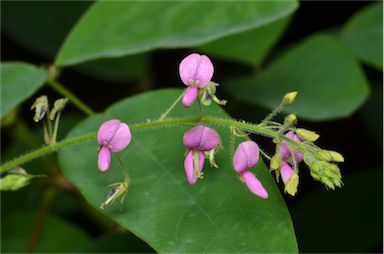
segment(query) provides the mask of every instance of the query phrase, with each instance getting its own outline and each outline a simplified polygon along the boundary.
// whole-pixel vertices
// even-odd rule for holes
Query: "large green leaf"
[[[34,251],[37,253],[63,253],[75,251],[89,242],[89,236],[83,231],[59,218],[49,214],[45,218],[43,222],[39,237],[37,239],[37,243]],[[1,253],[21,253],[25,252],[29,238],[33,233],[34,226],[36,219],[36,211],[25,210],[16,212],[2,219],[1,236]]]
[[[258,67],[279,38],[289,23],[290,19],[288,18],[284,18],[274,22],[252,30],[226,37],[212,42],[197,48],[199,50],[208,54],[226,59],[243,62]]]
[[[45,70],[41,69],[29,64],[25,63],[11,62],[1,63],[0,67],[1,77],[0,87],[1,93],[1,108],[0,117],[2,117],[7,113],[13,108],[23,101],[29,97],[43,85],[47,78],[47,73]]]
[[[356,56],[366,63],[382,71],[383,67],[383,3],[374,3],[364,8],[354,15],[344,28],[342,35],[342,38],[345,42],[353,51]]]
[[[63,66],[75,64],[102,57],[115,57],[147,51],[156,48],[174,48],[195,46],[229,35],[256,28],[288,15],[297,7],[297,2],[293,0],[268,2],[264,1],[235,1],[217,2],[213,1],[201,2],[186,1],[174,2],[166,2],[162,1],[150,2],[142,1],[116,2],[102,1],[95,4],[82,18],[66,40],[57,57],[56,64]]]
[[[263,72],[256,76],[252,76],[236,79],[228,82],[224,84],[226,89],[234,96],[245,101],[272,108],[279,104],[285,93],[295,90],[300,93],[294,104],[288,108],[289,111],[295,112],[301,117],[310,120],[317,121],[349,116],[352,113],[362,104],[369,94],[369,88],[365,77],[360,67],[348,50],[336,40],[330,36],[324,35],[315,35],[305,40],[286,52],[276,60]]]
[[[182,140],[183,134],[189,127],[180,126],[176,128],[165,128],[134,132],[132,142],[120,155],[129,170],[131,182],[124,205],[115,204],[104,211],[108,216],[124,227],[132,231],[159,252],[297,252],[295,237],[287,208],[272,177],[262,161],[254,171],[262,181],[269,193],[268,200],[262,200],[252,195],[239,180],[236,173],[232,168],[229,145],[229,129],[222,127],[216,128],[222,137],[223,148],[216,158],[220,168],[216,169],[205,165],[205,178],[192,187],[186,181],[183,166],[185,150]],[[81,192],[90,204],[96,208],[106,199],[107,185],[122,180],[122,174],[114,158],[109,172],[101,173],[97,168],[97,140],[60,151],[59,160],[64,174]],[[114,104],[104,114],[91,117],[80,123],[69,133],[68,137],[73,137],[97,130],[101,123],[107,119],[116,118],[128,123],[135,123],[158,118],[161,112],[180,94],[182,90],[161,90],[133,97]],[[198,105],[186,110],[179,103],[172,115],[176,117],[198,115]],[[229,117],[215,105],[207,108],[207,114],[222,117]]]
[[[2,24],[5,34],[21,46],[33,51],[49,60],[56,55],[57,51],[72,27],[75,23],[92,3],[88,1],[49,1],[39,2],[33,1],[20,3],[19,1],[7,1],[2,4]],[[97,59],[91,62],[83,63],[77,69],[93,77],[120,82],[135,79],[141,79],[145,75],[148,59],[147,55],[141,54],[122,58],[104,59]]]

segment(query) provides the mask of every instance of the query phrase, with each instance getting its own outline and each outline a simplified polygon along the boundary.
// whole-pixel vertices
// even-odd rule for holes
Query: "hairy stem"
[[[52,88],[62,95],[66,97],[77,107],[82,111],[88,115],[94,115],[95,113],[93,110],[80,99],[70,91],[63,86],[58,82],[55,80],[49,79],[47,82]]]
[[[143,123],[133,124],[129,125],[132,131],[136,131],[155,127],[188,125],[201,123],[205,123],[213,125],[228,127],[228,128],[232,127],[274,138],[285,141],[299,151],[303,152],[305,148],[304,145],[288,138],[278,132],[269,129],[264,126],[229,119],[225,119],[207,116],[202,117],[193,117],[179,118],[160,120],[150,121]],[[77,137],[68,139],[60,142],[39,148],[31,152],[5,163],[0,166],[0,172],[3,172],[37,158],[53,152],[60,149],[89,141],[95,140],[97,135],[96,132]]]

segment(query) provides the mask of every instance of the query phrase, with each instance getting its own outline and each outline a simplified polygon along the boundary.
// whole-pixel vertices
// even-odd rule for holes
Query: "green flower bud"
[[[285,116],[284,122],[284,126],[288,127],[295,126],[297,123],[297,118],[295,114],[292,114],[288,115],[286,118]]]
[[[302,140],[313,142],[317,140],[317,139],[321,136],[316,133],[312,131],[307,130],[302,128],[297,128],[295,132]]]
[[[283,105],[286,106],[287,106],[293,103],[298,93],[297,91],[293,91],[295,92],[290,92],[285,95],[283,99]]]
[[[48,109],[48,100],[47,96],[44,95],[37,98],[34,103],[31,107],[31,110],[35,109],[34,121],[37,122],[43,119]]]
[[[270,163],[270,168],[271,170],[275,170],[276,171],[280,169],[281,161],[281,156],[280,154],[276,154],[271,158]]]
[[[286,185],[285,186],[285,192],[286,192],[292,196],[294,196],[296,194],[299,181],[299,175],[296,173],[294,173],[289,179]]]
[[[53,109],[51,111],[49,116],[50,120],[54,120],[57,113],[63,110],[68,101],[68,98],[62,98],[55,101]]]

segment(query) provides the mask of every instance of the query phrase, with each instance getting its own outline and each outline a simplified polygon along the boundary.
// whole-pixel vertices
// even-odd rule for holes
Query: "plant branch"
[[[202,117],[192,117],[168,119],[151,121],[140,123],[130,125],[131,130],[134,131],[142,130],[156,127],[175,126],[196,124],[201,123],[205,123],[220,126],[228,127],[228,128],[232,127],[255,133],[284,141],[296,148],[296,150],[303,152],[305,144],[299,143],[286,137],[280,133],[269,129],[264,126],[228,119],[219,118],[207,116]],[[5,163],[0,166],[0,173],[25,163],[29,161],[53,152],[66,147],[90,141],[96,139],[97,134],[94,132],[77,137],[68,139],[60,142],[39,148],[31,152]]]

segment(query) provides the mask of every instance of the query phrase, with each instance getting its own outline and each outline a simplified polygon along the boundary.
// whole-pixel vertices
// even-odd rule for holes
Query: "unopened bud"
[[[49,116],[50,120],[54,120],[57,113],[63,110],[68,101],[68,98],[62,98],[55,101],[53,109],[51,111]]]
[[[277,154],[273,156],[270,161],[270,169],[275,171],[279,169],[281,164],[281,158],[280,154]]]
[[[286,192],[292,196],[294,196],[296,194],[299,181],[299,175],[296,173],[294,173],[289,179],[286,185],[285,186],[285,192]]]
[[[293,91],[295,92],[290,92],[285,95],[283,99],[283,105],[286,106],[287,106],[293,103],[298,93],[297,91]]]
[[[31,107],[31,110],[35,109],[34,121],[37,122],[43,119],[48,109],[48,100],[47,96],[44,95],[37,98],[34,103]]]
[[[291,115],[286,116],[284,120],[284,126],[287,127],[295,126],[297,123],[297,118],[295,114],[289,114]]]
[[[343,156],[339,153],[335,151],[328,151],[328,153],[332,156],[332,160],[336,162],[344,162],[344,160]]]
[[[316,141],[316,140],[321,136],[316,133],[312,131],[307,130],[302,128],[297,128],[295,132],[302,140],[304,140],[312,142]]]

